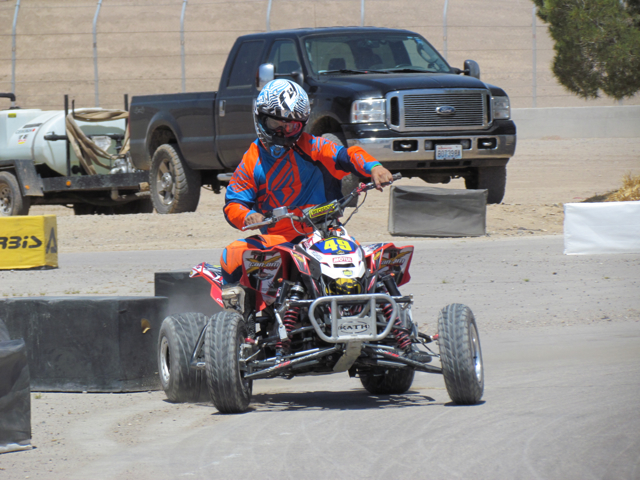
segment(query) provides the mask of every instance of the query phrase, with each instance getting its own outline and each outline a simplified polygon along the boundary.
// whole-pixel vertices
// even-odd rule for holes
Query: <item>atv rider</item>
[[[377,188],[382,191],[381,184],[392,181],[392,174],[364,150],[357,146],[346,148],[321,137],[302,132],[310,116],[310,104],[307,94],[298,84],[286,79],[276,79],[266,84],[257,97],[254,112],[254,122],[258,139],[252,143],[233,175],[226,190],[224,212],[226,220],[237,229],[264,221],[266,215],[275,208],[285,206],[296,215],[302,216],[302,209],[341,198],[341,180],[350,173],[363,177],[371,177]],[[242,274],[242,255],[246,249],[268,249],[276,245],[298,243],[302,233],[311,233],[312,228],[300,222],[284,219],[268,227],[262,227],[261,234],[237,240],[225,248],[221,257],[222,274],[225,285],[238,282]]]

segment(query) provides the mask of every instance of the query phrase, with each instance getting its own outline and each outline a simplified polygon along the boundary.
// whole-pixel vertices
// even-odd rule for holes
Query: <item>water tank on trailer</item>
[[[66,131],[64,111],[44,111],[36,109],[13,109],[0,112],[0,160],[32,159],[36,165],[45,164],[54,171],[65,176],[67,172],[66,161],[66,141],[46,141],[43,136],[51,134],[64,135]],[[98,123],[75,120],[79,127],[88,137],[103,137],[109,134],[125,134],[125,119],[104,121]],[[70,149],[71,166],[80,165],[74,151]],[[111,144],[107,150],[111,154],[116,154],[115,141],[102,138]],[[110,173],[108,169],[95,165],[97,173]],[[102,163],[110,165],[110,161],[103,158]],[[75,109],[76,113],[81,113],[84,109]]]

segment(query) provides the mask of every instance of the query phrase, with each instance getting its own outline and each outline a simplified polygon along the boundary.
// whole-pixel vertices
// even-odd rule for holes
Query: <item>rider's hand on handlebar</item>
[[[393,177],[390,171],[384,167],[379,165],[372,168],[371,178],[376,187],[377,190],[383,191],[383,184],[388,184],[393,181]]]
[[[245,217],[245,221],[244,222],[245,226],[249,226],[253,224],[262,222],[266,219],[265,218],[262,214],[258,213],[253,213]]]

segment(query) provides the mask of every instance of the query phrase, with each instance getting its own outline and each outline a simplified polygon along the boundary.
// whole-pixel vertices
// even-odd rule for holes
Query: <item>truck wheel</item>
[[[343,178],[341,182],[341,191],[343,197],[350,193],[359,185],[361,181],[359,177],[351,173]],[[344,147],[348,146],[346,140],[341,133],[327,133],[322,135],[322,137],[339,145]],[[347,206],[348,207],[356,207],[358,198],[353,198]]]
[[[200,172],[192,170],[185,162],[176,145],[164,144],[156,150],[151,161],[150,180],[151,199],[156,210],[159,214],[170,214],[196,211],[200,196],[201,183]]]
[[[409,390],[413,382],[415,370],[408,368],[402,369],[390,369],[380,375],[376,375],[370,372],[365,373],[360,375],[360,379],[362,384],[367,391],[372,394],[402,394]]]
[[[470,177],[465,178],[465,184],[467,189],[488,189],[487,204],[498,204],[503,201],[506,187],[506,166],[495,166],[493,167],[481,167]]]
[[[445,384],[450,397],[455,404],[469,405],[478,403],[482,397],[484,386],[484,375],[482,355],[479,337],[475,319],[472,312],[467,306],[460,304],[451,304],[441,310],[438,319],[438,327],[440,356]]]
[[[190,369],[190,363],[192,354],[199,336],[208,319],[203,313],[184,313],[169,316],[164,319],[160,329],[158,343],[158,370],[162,387],[169,401],[174,403],[191,402],[208,402],[208,392],[206,387],[205,374],[203,370]]]
[[[31,201],[30,197],[23,197],[16,177],[11,172],[0,172],[0,216],[5,216],[28,215]]]
[[[205,336],[205,359],[208,389],[214,405],[220,413],[241,413],[247,411],[252,395],[252,380],[244,380],[245,371],[241,368],[240,361],[243,352],[242,345],[248,334],[248,330],[246,322],[242,315],[232,310],[225,310],[211,317]]]

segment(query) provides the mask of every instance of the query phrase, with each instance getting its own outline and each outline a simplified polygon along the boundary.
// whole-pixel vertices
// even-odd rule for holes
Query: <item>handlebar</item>
[[[302,218],[288,211],[287,207],[278,207],[271,212],[271,216],[260,222],[249,225],[243,226],[241,230],[243,231],[259,229],[263,227],[272,225],[283,219],[289,218],[295,221],[304,221],[306,216]],[[342,210],[348,205],[352,198],[365,192],[376,188],[375,182],[370,182],[366,184],[363,183],[342,199],[339,203],[340,210]],[[383,183],[379,186],[385,187],[402,178],[402,173],[397,173],[392,176],[392,181]]]
[[[283,214],[275,214],[271,217],[265,219],[264,221],[248,225],[242,227],[241,231],[254,230],[259,229],[264,226],[269,226],[274,224],[281,220],[286,218],[290,218],[296,221],[300,221],[301,218],[292,213],[287,212]]]

